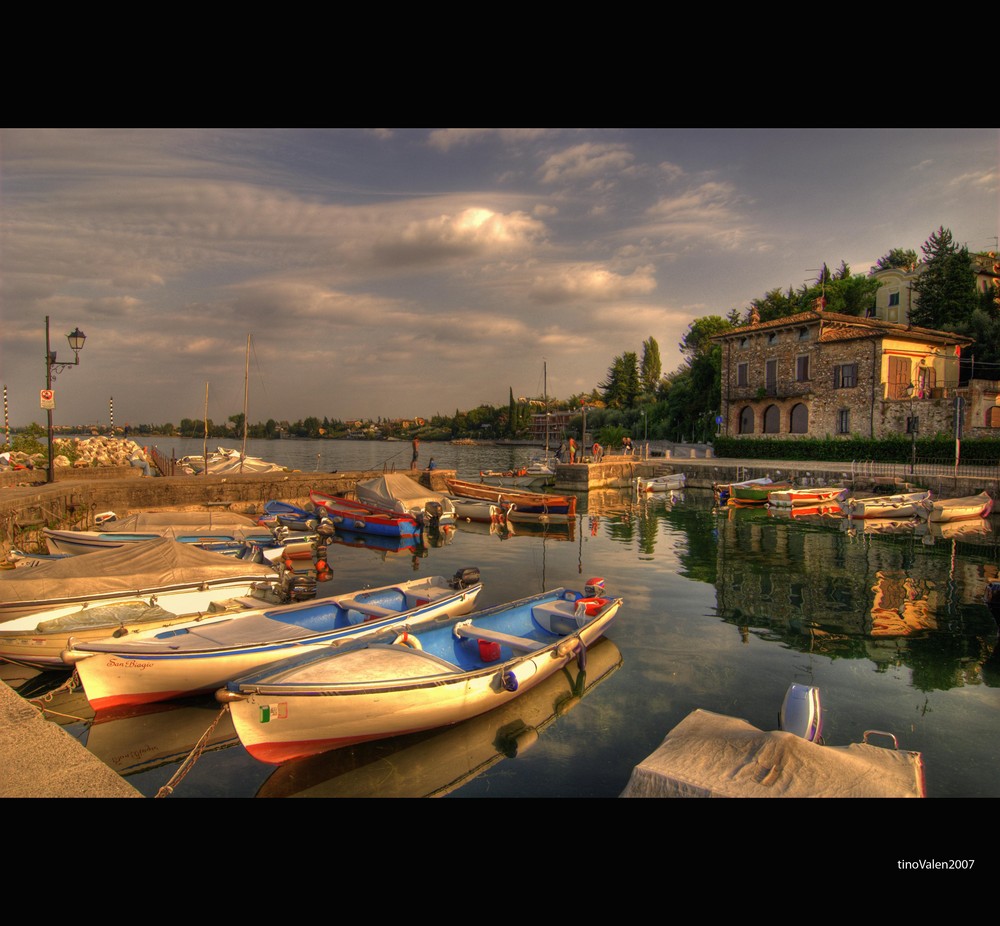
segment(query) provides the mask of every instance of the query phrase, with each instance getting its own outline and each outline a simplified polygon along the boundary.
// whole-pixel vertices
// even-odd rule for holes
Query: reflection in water
[[[996,564],[955,554],[954,540],[927,547],[915,524],[851,522],[845,528],[843,519],[823,519],[810,526],[786,523],[748,510],[736,510],[719,519],[717,596],[721,616],[744,631],[803,650],[837,658],[869,658],[881,670],[904,665],[912,669],[914,686],[923,690],[944,689],[982,682],[981,667],[994,650],[996,629],[984,621],[982,602],[984,586],[998,574]],[[964,536],[986,537],[989,532],[981,525]]]

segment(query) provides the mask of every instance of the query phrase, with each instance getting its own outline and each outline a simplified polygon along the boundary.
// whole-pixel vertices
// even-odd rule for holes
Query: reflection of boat
[[[637,487],[640,492],[665,493],[685,488],[686,478],[684,472],[652,477],[637,477]]]
[[[927,499],[917,504],[917,515],[924,520],[931,522],[946,522],[987,517],[991,513],[993,506],[993,499],[988,493],[982,492],[977,495],[959,498]]]
[[[164,766],[179,764],[187,758],[206,732],[211,731],[206,740],[200,743],[200,749],[206,753],[240,745],[230,717],[220,714],[218,705],[211,699],[202,698],[176,702],[145,705],[129,709],[95,712],[87,733],[87,749],[120,775],[126,777]]]
[[[452,579],[429,577],[278,608],[250,612],[237,616],[207,617],[158,632],[133,634],[129,639],[73,642],[63,659],[75,665],[91,705],[97,710],[119,706],[167,700],[213,690],[236,676],[294,653],[318,649],[328,650],[344,642],[400,624],[417,625],[444,617],[458,617],[471,611],[482,588],[477,569],[462,570]]]
[[[422,525],[438,523],[454,525],[456,521],[454,507],[448,496],[427,488],[405,474],[392,473],[359,482],[354,489],[360,502],[400,514],[409,515]]]
[[[779,489],[770,492],[767,497],[768,505],[778,507],[820,507],[826,505],[836,505],[839,511],[839,503],[847,495],[848,489],[841,487],[794,487],[786,489]]]
[[[841,528],[850,534],[882,535],[899,534],[914,534],[918,525],[915,519],[906,520],[876,519],[855,519],[845,518],[841,520]]]
[[[450,794],[503,760],[519,758],[534,745],[549,726],[558,721],[622,665],[622,655],[612,640],[603,637],[588,649],[585,672],[572,664],[515,700],[475,718],[445,728],[359,744],[280,765],[258,791],[257,797],[436,797]]]
[[[521,536],[540,537],[560,541],[571,541],[575,539],[576,520],[560,522],[517,521],[508,522],[508,537]]]
[[[877,731],[865,731],[864,742],[841,747],[822,745],[819,740],[820,714],[817,688],[794,685],[786,695],[780,716],[788,728],[764,733],[744,720],[696,709],[670,731],[660,746],[634,769],[621,797],[926,797],[922,755],[918,752],[899,750],[895,736]],[[876,736],[891,740],[894,748],[872,745],[868,740]]]
[[[887,519],[900,520],[916,516],[918,503],[930,498],[931,492],[924,490],[916,492],[858,498],[848,497],[841,502],[841,508],[846,517],[858,519]]]
[[[917,535],[922,537],[922,542],[926,543],[938,540],[963,540],[972,541],[985,539],[992,534],[992,526],[988,518],[976,518],[947,522],[937,521],[917,522],[915,531]]]
[[[383,553],[413,555],[424,548],[422,534],[397,537],[341,530],[337,530],[334,535],[330,538],[329,543],[367,549]]]
[[[603,580],[591,579],[585,595],[562,588],[476,613],[473,617],[425,629],[415,627],[391,640],[366,639],[332,652],[321,651],[293,657],[231,682],[216,697],[229,705],[240,740],[255,759],[275,763],[365,741],[431,729],[458,722],[502,706],[564,668],[573,660],[584,660],[587,647],[602,636],[615,619],[623,600],[595,597],[603,587]]]
[[[783,506],[768,504],[768,512],[772,517],[785,518],[796,518],[806,516],[824,516],[828,515],[841,516],[841,510],[838,501],[811,505],[799,504]]]

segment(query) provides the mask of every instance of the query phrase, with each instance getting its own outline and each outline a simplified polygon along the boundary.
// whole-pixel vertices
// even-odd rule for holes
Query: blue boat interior
[[[464,633],[457,630],[463,622],[416,634],[424,651],[467,672],[488,667],[545,647],[576,631],[588,620],[589,616],[574,617],[577,602],[582,596],[577,592],[565,591],[558,597],[539,602],[529,602],[517,608],[500,610],[496,614],[470,615],[471,624]]]

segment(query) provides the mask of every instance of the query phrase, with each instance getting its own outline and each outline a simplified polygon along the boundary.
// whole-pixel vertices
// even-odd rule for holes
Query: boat
[[[993,508],[993,499],[988,493],[982,492],[976,495],[959,498],[933,499],[928,498],[916,504],[916,512],[918,517],[929,522],[946,522],[988,517]]]
[[[214,452],[200,455],[186,455],[177,460],[178,471],[190,475],[205,475],[207,470],[207,475],[231,475],[280,472],[290,472],[287,467],[255,457],[249,456],[239,450],[222,447],[218,447]]]
[[[574,495],[554,495],[543,493],[534,493],[506,491],[499,487],[453,479],[446,479],[446,484],[451,494],[469,498],[476,498],[492,502],[504,510],[508,520],[523,521],[531,520],[550,521],[565,521],[575,519],[577,499]]]
[[[715,483],[713,487],[716,503],[720,505],[726,504],[732,496],[732,490],[734,486],[768,485],[774,481],[771,478],[766,476],[753,479],[749,479],[734,483]]]
[[[599,597],[604,580],[591,579],[583,594],[562,588],[488,609],[445,625],[401,633],[394,639],[363,639],[337,650],[303,654],[234,680],[217,692],[216,698],[229,705],[238,735],[249,753],[258,760],[274,764],[350,745],[454,724],[502,706],[564,669],[574,660],[582,665],[588,648],[613,624],[623,599]]]
[[[350,797],[409,798],[440,797],[453,793],[491,768],[506,761],[522,758],[542,740],[549,728],[560,723],[592,691],[615,674],[623,664],[622,654],[611,638],[603,637],[587,649],[586,670],[571,665],[502,707],[454,725],[420,733],[354,745],[277,766],[256,793],[256,797]]]
[[[410,515],[336,496],[329,496],[311,489],[309,497],[317,512],[331,521],[338,532],[344,530],[360,533],[367,533],[390,537],[412,537],[420,534],[421,529],[416,519]]]
[[[509,488],[527,488],[547,486],[554,481],[555,475],[554,467],[542,457],[516,470],[500,471],[488,470],[480,471],[480,480],[485,484]]]
[[[865,519],[884,519],[900,520],[917,516],[917,503],[930,499],[931,493],[926,490],[922,491],[856,498],[851,495],[841,501],[841,510],[846,517]]]
[[[682,472],[651,477],[637,477],[637,487],[640,492],[663,493],[679,490],[684,488],[686,484],[686,475]]]
[[[696,708],[674,727],[655,751],[634,769],[621,798],[665,797],[876,797],[927,797],[923,760],[921,753],[900,749],[895,735],[875,730],[864,731],[863,742],[842,746],[825,745],[820,738],[822,719],[818,687],[793,684],[787,692],[780,712],[781,730],[764,732],[744,720]],[[875,744],[875,738],[884,738],[891,747]]]
[[[775,490],[768,493],[767,502],[768,506],[785,507],[809,506],[813,507],[835,505],[839,511],[839,504],[847,495],[848,491],[847,487],[794,487]]]
[[[499,505],[493,502],[481,499],[476,499],[455,495],[448,495],[455,509],[456,516],[459,522],[468,522],[491,523],[506,520],[504,509]]]
[[[38,612],[74,607],[85,608],[136,598],[154,598],[162,604],[196,591],[206,591],[218,596],[250,595],[252,587],[259,584],[270,586],[280,578],[280,572],[271,565],[217,555],[167,538],[157,537],[123,548],[114,548],[82,557],[65,556],[38,563],[31,568],[10,570],[0,575],[0,622]]]
[[[315,510],[310,511],[280,500],[272,500],[265,503],[263,515],[258,519],[258,523],[272,529],[278,526],[284,527],[291,531],[302,532],[314,532],[318,524],[318,516]]]
[[[354,489],[360,502],[399,514],[409,515],[421,525],[435,524],[444,525],[453,525],[457,522],[454,507],[446,495],[426,488],[406,474],[390,473],[359,482]]]
[[[138,556],[142,568],[134,573],[102,577],[79,571],[84,559],[70,556],[56,569],[40,567],[25,574],[45,578],[26,584],[37,589],[40,600],[3,601],[4,620],[0,625],[0,658],[17,664],[49,669],[66,668],[62,654],[71,638],[78,641],[126,637],[187,622],[204,615],[236,614],[276,604],[307,599],[315,596],[315,579],[283,570],[281,574],[270,568],[233,560],[160,538],[127,550],[128,568],[134,567],[139,549],[150,547]],[[126,551],[115,550],[110,554],[94,554],[85,561],[112,556],[124,560]],[[8,581],[2,580],[0,591],[9,594]]]
[[[792,484],[787,482],[775,483],[745,482],[747,483],[731,484],[728,505],[743,506],[763,506],[767,504],[772,492],[783,491],[793,488]]]
[[[421,625],[466,614],[473,609],[482,587],[477,569],[459,570],[451,580],[436,576],[269,609],[261,609],[238,615],[208,616],[163,630],[136,634],[127,638],[90,641],[71,640],[62,658],[77,669],[88,699],[95,710],[173,699],[215,690],[235,677],[296,652],[320,648],[328,651],[349,640],[390,628]]]
[[[244,551],[248,542],[263,547],[275,546],[274,535],[250,517],[229,512],[210,512],[146,512],[105,521],[100,530],[85,531],[44,528],[43,533],[50,553],[76,555],[89,554],[159,537],[166,537],[181,543],[190,544],[220,552],[238,555]]]

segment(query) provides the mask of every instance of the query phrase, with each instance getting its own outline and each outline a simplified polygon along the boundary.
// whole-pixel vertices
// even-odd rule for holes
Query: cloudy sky
[[[973,251],[995,248],[1000,220],[1000,134],[995,130],[626,130],[514,129],[257,130],[2,130],[0,136],[0,379],[7,389],[11,425],[45,420],[38,401],[44,382],[44,319],[48,314],[59,361],[73,359],[64,336],[78,325],[88,336],[79,367],[57,375],[55,422],[107,424],[112,396],[116,425],[200,419],[208,383],[210,417],[219,422],[242,410],[246,337],[252,335],[249,420],[423,416],[507,401],[509,395],[541,395],[545,363],[550,394],[560,397],[591,389],[605,377],[613,357],[656,337],[666,373],[683,362],[676,347],[693,318],[726,312],[775,287],[801,286],[825,262],[863,272],[892,246],[917,249],[942,224]]]

